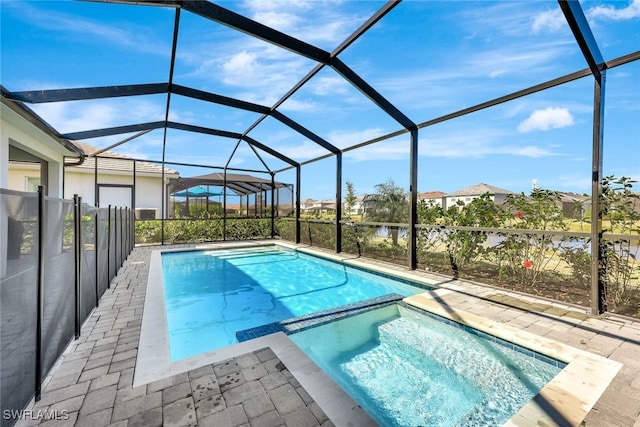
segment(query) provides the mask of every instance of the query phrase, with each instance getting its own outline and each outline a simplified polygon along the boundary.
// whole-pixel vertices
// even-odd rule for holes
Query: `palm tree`
[[[369,197],[366,204],[366,208],[364,216],[367,221],[393,223],[404,223],[408,221],[409,208],[409,204],[406,191],[395,185],[394,181],[390,179],[384,183],[375,185],[376,193]],[[390,232],[394,246],[398,245],[398,227],[391,227]]]

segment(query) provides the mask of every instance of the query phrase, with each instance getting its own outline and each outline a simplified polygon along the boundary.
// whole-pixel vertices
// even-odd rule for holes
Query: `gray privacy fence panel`
[[[96,217],[97,209],[86,205],[81,205],[81,254],[80,299],[80,318],[81,322],[85,320],[96,305]]]
[[[43,378],[74,336],[75,316],[75,265],[74,218],[74,205],[72,201],[47,198],[45,202],[46,222],[44,273],[44,297],[42,343]]]
[[[39,399],[41,382],[65,348],[75,336],[76,317],[81,325],[97,304],[97,298],[103,294],[124,259],[131,252],[132,220],[125,221],[132,213],[127,209],[99,209],[86,206],[76,209],[73,201],[43,197],[43,211],[39,210],[40,202],[38,193],[27,193],[0,189],[0,405],[3,416],[0,420],[1,427],[14,425],[20,413],[33,397]],[[40,277],[42,277],[42,322],[38,330],[38,290]],[[79,222],[80,237],[76,233],[76,222]],[[40,215],[44,217],[42,224],[38,223]],[[80,247],[75,246],[79,237]],[[38,353],[42,361],[38,365]]]
[[[110,282],[108,261],[109,238],[108,209],[98,209],[96,214],[98,226],[97,240],[97,244],[96,244],[99,262],[97,262],[98,288],[98,293],[99,297],[103,295],[107,288]]]
[[[35,380],[35,351],[36,338],[37,290],[39,239],[38,232],[38,199],[36,193],[21,193],[0,189],[0,369],[0,406],[3,414],[8,411],[22,410],[33,396]],[[13,424],[12,420],[1,417],[0,425],[7,426]]]
[[[114,278],[117,271],[116,267],[117,262],[116,257],[116,221],[115,214],[116,210],[115,210],[110,207],[108,208],[109,222],[109,251],[108,255],[109,261],[109,281]]]

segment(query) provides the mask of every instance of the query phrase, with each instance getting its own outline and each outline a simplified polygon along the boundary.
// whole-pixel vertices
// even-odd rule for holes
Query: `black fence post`
[[[80,338],[80,331],[81,323],[80,319],[81,305],[81,247],[82,243],[81,228],[81,198],[76,194],[74,197],[74,214],[75,248],[75,339]]]
[[[100,227],[99,218],[99,209],[96,208],[95,211],[94,239],[94,246],[95,268],[95,307],[98,307],[99,303],[99,269],[98,265],[99,261],[99,225]]]
[[[111,275],[111,205],[108,205],[107,232],[107,289],[111,288],[110,287]]]
[[[123,225],[122,234],[123,232],[122,259],[123,263],[127,256],[128,238],[128,224],[127,211],[127,207],[123,207],[121,213],[123,217]]]
[[[124,231],[125,224],[124,223],[123,213],[123,209],[122,205],[119,209],[120,232],[119,254],[120,254],[118,266],[118,270],[121,267],[124,262],[124,243],[125,245],[124,238],[125,238]]]
[[[129,209],[128,207],[125,207],[125,213],[126,227],[125,231],[126,237],[126,244],[125,251],[127,257],[130,252],[130,238],[131,240],[130,225],[131,221]]]
[[[131,253],[135,246],[135,213],[134,211],[131,207],[129,211],[130,221],[130,245],[129,252]]]
[[[119,254],[118,247],[118,223],[119,225],[118,217],[118,208],[114,206],[114,263],[114,278],[117,273],[118,269]]]
[[[42,358],[42,333],[44,300],[44,275],[45,243],[45,234],[46,230],[45,225],[45,200],[44,187],[40,185],[38,188],[38,265],[37,288],[37,302],[36,325],[35,362],[35,402],[40,401],[41,397]]]
[[[272,239],[275,238],[275,217],[276,213],[275,204],[275,190],[276,192],[275,183],[275,175],[272,171],[271,176],[271,211],[270,232],[270,236]]]

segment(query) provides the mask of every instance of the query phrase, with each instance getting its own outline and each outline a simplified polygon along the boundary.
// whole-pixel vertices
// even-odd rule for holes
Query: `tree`
[[[617,311],[619,304],[628,304],[633,293],[637,291],[633,283],[638,278],[640,271],[637,261],[638,247],[631,239],[605,236],[601,241],[600,248],[601,258],[600,273],[605,289],[605,300]],[[605,232],[631,235],[640,233],[640,214],[638,207],[640,196],[633,192],[633,185],[637,182],[627,177],[616,178],[612,176],[603,177],[602,184],[601,209],[603,218],[609,221],[609,228],[602,230]]]
[[[345,206],[347,214],[350,218],[350,213],[352,210],[356,202],[356,198],[354,185],[350,180],[346,180],[346,189]]]
[[[375,222],[396,223],[404,223],[408,220],[409,208],[409,204],[407,194],[404,189],[396,186],[393,180],[389,179],[387,182],[375,185],[376,193],[371,196],[367,202],[367,208],[364,215],[366,220]],[[390,232],[394,246],[398,245],[398,227],[391,227]]]
[[[505,236],[502,242],[495,247],[500,263],[500,273],[510,276],[521,286],[531,288],[537,285],[547,271],[557,269],[560,261],[559,257],[555,256],[565,239],[558,239],[552,231],[566,231],[567,225],[564,219],[561,204],[561,197],[560,192],[536,188],[526,197],[524,193],[516,194],[511,194],[506,197],[504,204],[506,223],[512,228],[527,230],[535,230],[534,232],[510,233]],[[551,231],[545,234],[541,231]]]

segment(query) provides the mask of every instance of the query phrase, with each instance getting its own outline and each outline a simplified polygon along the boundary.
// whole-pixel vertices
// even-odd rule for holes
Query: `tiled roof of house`
[[[419,199],[441,198],[446,196],[446,193],[445,193],[438,191],[431,191],[429,192],[418,193],[417,197]]]
[[[518,194],[516,193],[505,189],[482,183],[480,183],[475,185],[464,188],[448,194],[446,195],[449,197],[456,196],[454,197],[465,196],[479,196],[483,194],[488,193],[496,195],[506,194]]]
[[[98,169],[103,170],[133,172],[133,162],[130,157],[110,151],[104,151],[99,155],[98,162]],[[136,173],[141,173],[162,174],[162,167],[153,163],[144,161],[135,161]],[[73,144],[82,150],[88,156],[99,151],[99,148],[79,141],[73,141]],[[82,165],[72,167],[76,168],[95,170],[95,157],[87,157]],[[165,174],[179,175],[178,171],[164,167]]]

